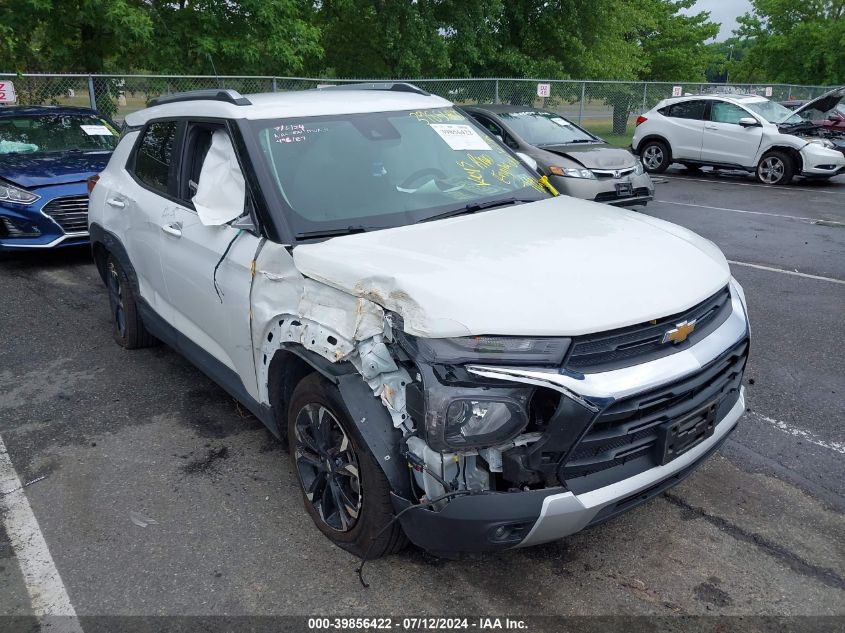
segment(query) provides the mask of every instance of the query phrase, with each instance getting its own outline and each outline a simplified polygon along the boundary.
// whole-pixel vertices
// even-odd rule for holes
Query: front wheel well
[[[268,374],[268,396],[280,437],[283,441],[287,441],[287,412],[294,389],[303,379],[316,371],[313,366],[294,352],[282,349],[275,353],[270,363]]]
[[[106,266],[109,254],[109,252],[101,242],[92,242],[91,248],[92,250],[92,256],[99,274],[103,282],[107,284],[107,279],[106,275],[107,271]]]
[[[775,151],[784,153],[792,159],[796,174],[799,175],[803,169],[803,160],[799,150],[792,147],[786,146],[775,145],[766,149],[760,156],[758,163],[767,155]]]

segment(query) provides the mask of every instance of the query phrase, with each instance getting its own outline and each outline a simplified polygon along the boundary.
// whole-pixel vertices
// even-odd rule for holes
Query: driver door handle
[[[713,130],[718,129],[718,126],[711,124],[706,124],[705,127],[705,129],[711,129]]]
[[[108,205],[118,208],[125,208],[125,202],[119,199],[115,198],[108,198],[106,201]]]
[[[182,236],[182,226],[181,222],[172,222],[174,223],[166,224],[161,226],[162,231],[170,235],[178,238]]]

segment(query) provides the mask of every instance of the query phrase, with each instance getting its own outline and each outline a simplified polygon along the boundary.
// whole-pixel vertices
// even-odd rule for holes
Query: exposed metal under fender
[[[297,270],[289,253],[280,245],[266,241],[256,257],[251,302],[253,309],[252,320],[254,349],[256,353],[257,378],[260,402],[269,403],[268,378],[270,363],[276,351],[285,345],[296,344],[334,363],[348,361],[355,367],[374,395],[380,398],[390,415],[393,427],[408,430],[413,428],[405,406],[405,387],[412,381],[407,372],[396,364],[387,346],[392,340],[392,330],[382,307],[366,298],[354,296],[303,276]]]

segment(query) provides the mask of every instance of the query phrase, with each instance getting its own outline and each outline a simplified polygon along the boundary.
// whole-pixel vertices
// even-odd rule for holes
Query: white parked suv
[[[555,194],[505,147],[446,101],[407,84],[374,84],[338,89],[242,96],[229,90],[172,95],[127,117],[124,134],[90,198],[90,232],[95,260],[108,290],[115,340],[128,349],[163,341],[187,357],[288,443],[307,511],[321,531],[337,544],[363,557],[398,551],[407,539],[437,554],[506,549],[551,541],[613,517],[681,481],[723,442],[745,411],[742,383],[749,337],[744,295],[717,246],[685,229],[641,214]]]
[[[753,95],[715,94],[666,99],[638,118],[632,145],[633,151],[640,155],[646,170],[652,173],[662,173],[673,163],[680,163],[692,171],[704,166],[732,169],[742,169],[754,173],[759,181],[766,184],[788,184],[795,175],[817,178],[828,178],[845,172],[845,152],[838,142],[845,134],[810,124],[790,110],[763,97]]]

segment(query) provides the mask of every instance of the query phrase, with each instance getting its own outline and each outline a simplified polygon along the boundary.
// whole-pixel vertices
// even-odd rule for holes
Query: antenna
[[[206,55],[212,67],[212,69],[214,74],[217,79],[220,89],[225,87],[218,74],[212,57],[210,53],[206,51]]]

